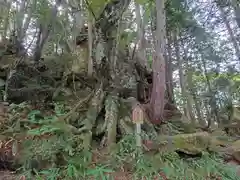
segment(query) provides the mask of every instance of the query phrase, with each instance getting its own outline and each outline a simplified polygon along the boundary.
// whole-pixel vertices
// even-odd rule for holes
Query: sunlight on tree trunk
[[[26,1],[21,1],[20,5],[19,6],[18,11],[16,15],[17,16],[17,20],[16,25],[18,26],[16,27],[17,37],[19,38],[23,37],[22,36],[22,31],[24,18],[26,6]],[[20,43],[21,41],[22,40],[18,39],[19,41]]]
[[[167,53],[165,61],[166,65],[166,89],[168,97],[167,97],[170,103],[174,104],[175,102],[174,98],[174,94],[173,90],[174,92],[173,81],[173,74],[172,59],[172,55],[171,40],[172,42],[171,37],[171,33],[168,34],[167,49]]]
[[[142,66],[148,68],[148,63],[146,55],[145,46],[144,48],[145,43],[145,39],[144,34],[145,36],[144,24],[140,10],[140,6],[136,1],[135,3],[136,18],[137,22],[137,28],[138,36],[137,34],[138,39],[137,37],[138,45],[138,52],[137,50],[138,57]]]
[[[6,6],[5,11],[6,11],[5,13],[5,17],[3,23],[3,33],[2,35],[3,39],[7,37],[9,31],[9,27],[11,24],[12,23],[8,20],[10,20],[10,16],[12,1],[9,1]]]
[[[49,22],[45,24],[41,22],[37,22],[39,23],[39,30],[37,38],[36,46],[34,56],[34,61],[37,62],[40,60],[42,53],[43,48],[45,44],[46,43],[50,33],[52,29],[52,23],[53,25],[56,21],[57,14],[59,5],[61,4],[62,0],[56,0],[56,4],[51,8],[51,16]]]
[[[20,40],[18,41],[22,42],[25,37],[31,21],[32,19],[32,15],[35,8],[36,10],[36,6],[37,2],[35,1],[31,2],[33,3],[30,2],[26,5],[30,6],[25,8],[27,8],[26,12],[27,10],[27,14],[24,16],[26,16],[22,27],[21,29],[21,33]]]
[[[231,0],[232,6],[234,10],[235,19],[237,23],[239,30],[240,28],[240,4],[239,0]]]

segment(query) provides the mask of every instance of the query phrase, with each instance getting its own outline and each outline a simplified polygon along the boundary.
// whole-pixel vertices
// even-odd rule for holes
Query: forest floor
[[[102,162],[95,162],[90,169],[92,170],[93,175],[88,176],[86,179],[91,180],[135,180],[133,179],[140,180],[189,180],[240,180],[240,165],[236,162],[232,161],[225,164],[220,164],[222,163],[214,160],[210,159],[210,163],[209,161],[204,159],[204,160],[198,159],[195,163],[201,163],[193,168],[190,164],[186,166],[185,162],[177,160],[176,163],[169,164],[164,168],[166,172],[160,171],[158,173],[154,172],[152,165],[149,165],[150,162],[142,162],[143,164],[139,164],[136,170],[130,170],[135,166],[127,163],[123,165],[117,169],[111,167],[111,165],[103,166],[106,162],[100,163]],[[16,174],[12,171],[2,170],[4,171],[0,171],[0,180],[25,180],[30,179],[25,176]],[[103,152],[94,153],[94,158],[105,159],[104,155],[99,154]],[[41,180],[50,180],[54,179],[59,180],[62,178],[48,178],[42,176],[42,178],[35,178]],[[102,169],[103,172],[97,172],[97,168],[98,169],[102,167],[107,169]],[[200,169],[199,173],[197,168],[204,170],[202,172]],[[152,162],[156,166],[157,166],[156,162]],[[96,172],[94,172],[94,167],[96,167]],[[154,168],[157,170],[162,168]],[[69,180],[70,178],[63,178]],[[71,178],[72,180],[76,178]],[[162,165],[158,165],[162,167]],[[204,161],[206,162],[200,162]]]
[[[137,164],[131,164],[128,162],[120,162],[123,164],[118,164],[116,169],[116,164],[113,162],[109,163],[109,156],[105,150],[97,150],[93,151],[92,162],[89,168],[89,175],[86,180],[140,180],[205,180],[240,180],[240,166],[238,162],[233,161],[226,163],[214,156],[208,156],[201,158],[185,159],[177,157],[171,157],[171,155],[168,157],[163,157],[165,162],[165,166],[159,163],[154,160],[158,155],[149,154],[138,160],[140,162],[134,162]],[[25,180],[30,179],[23,175],[17,175],[13,172],[9,171],[0,171],[0,180]],[[60,178],[53,178],[40,176],[43,178],[36,177],[33,179],[46,180],[62,179]],[[76,178],[63,178],[67,180],[74,179]],[[120,163],[116,161],[115,163]]]
[[[217,164],[212,164],[214,163],[210,161],[208,165],[207,159],[204,165],[197,167],[205,170],[200,173],[196,170],[198,169],[193,168],[189,165],[184,167],[183,164],[179,162],[171,165],[171,168],[168,164],[166,170],[170,172],[163,173],[165,172],[153,173],[156,175],[150,175],[153,167],[150,167],[146,164],[142,164],[142,167],[138,167],[138,172],[134,172],[134,171],[129,169],[129,166],[135,166],[126,163],[126,164],[116,170],[109,172],[114,169],[106,169],[104,175],[99,172],[99,174],[90,176],[85,179],[91,180],[95,180],[100,179],[105,180],[135,180],[133,179],[142,180],[176,180],[174,179],[184,180],[188,179],[193,180],[240,180],[240,165],[235,162],[228,162],[226,165],[215,162]],[[29,179],[22,175],[17,175],[13,172],[9,171],[0,171],[0,180],[24,180]],[[102,152],[98,152],[95,157],[100,159],[105,157],[98,154]],[[234,168],[237,167],[237,172],[235,177],[234,172],[229,171]],[[221,171],[221,170],[224,167],[228,169],[221,172]],[[50,178],[41,178],[43,180],[50,180]],[[94,165],[97,166],[107,163],[99,163],[99,164]],[[90,169],[94,169],[93,165]],[[220,166],[218,170],[217,166]],[[174,172],[176,174],[170,174]],[[62,178],[56,178],[57,180]],[[65,179],[68,180],[68,178]],[[200,161],[202,160],[197,160]]]
[[[0,171],[0,180],[14,180],[19,178],[13,173],[15,172],[7,171]]]
[[[62,179],[71,180],[77,179],[96,180],[135,180],[187,180],[240,180],[240,164],[232,160],[226,162],[218,153],[213,153],[205,152],[200,156],[182,154],[177,152],[165,153],[161,153],[154,151],[144,151],[144,153],[140,153],[136,150],[134,135],[126,135],[115,147],[111,147],[111,150],[104,147],[100,148],[99,144],[95,143],[92,148],[94,150],[79,154],[68,156],[67,162],[61,166],[52,168],[45,167],[41,170],[37,171],[34,176],[31,174],[33,166],[29,170],[26,168],[19,173],[15,173],[9,170],[4,170],[0,171],[0,180],[29,180],[33,179],[40,180],[58,180]],[[66,141],[63,141],[64,133],[59,136],[59,132],[58,134],[53,134],[50,138],[47,136],[41,141],[37,142],[38,139],[33,139],[29,147],[23,146],[28,154],[25,158],[29,159],[34,157],[41,156],[46,159],[51,159],[56,152],[61,150],[64,154],[71,141],[68,135]],[[37,121],[33,117],[35,110],[25,116],[31,121]],[[19,111],[20,105],[13,112],[17,112],[17,117],[24,118]],[[1,156],[0,163],[1,167],[5,166]],[[5,152],[3,149],[3,145],[1,143],[1,148],[0,155]],[[10,151],[16,151],[16,147],[13,144]],[[35,129],[30,129],[31,133],[36,133]],[[13,113],[10,118],[16,117]],[[11,137],[11,138],[15,138],[17,133]],[[0,108],[0,112],[4,112],[4,110]]]

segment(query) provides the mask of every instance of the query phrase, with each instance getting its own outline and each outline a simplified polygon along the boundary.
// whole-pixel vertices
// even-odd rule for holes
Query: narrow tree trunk
[[[89,20],[88,18],[88,49],[89,53],[88,62],[88,76],[92,76],[93,74],[93,66],[92,51],[93,35],[92,32],[93,34],[92,30],[93,32],[92,25],[92,19],[90,15],[90,12],[88,16]]]
[[[25,20],[23,25],[22,26],[21,31],[20,35],[21,34],[20,38],[20,42],[22,42],[25,36],[32,18],[32,14],[36,7],[36,5],[37,1],[33,1],[33,4],[30,3],[32,2],[28,3],[29,4],[27,5],[31,7],[28,7],[27,15],[26,19]]]
[[[236,56],[240,62],[240,51],[238,43],[235,37],[229,22],[227,18],[227,16],[222,6],[218,4],[217,5],[219,9],[224,22],[227,29],[229,35],[231,39],[233,47],[234,47]]]
[[[193,107],[194,101],[192,94],[190,94],[187,90],[187,117],[191,119],[190,120],[194,123],[196,123],[196,120]],[[192,82],[188,82],[191,81],[191,78],[187,78],[186,80],[188,89],[189,89],[189,87],[191,83]],[[188,68],[187,70],[187,77],[188,75]]]
[[[192,67],[189,66],[189,63],[188,65],[188,69],[187,67],[188,71],[187,76],[188,88],[190,92],[191,98],[192,98],[195,105],[196,110],[196,114],[198,119],[199,124],[203,126],[204,128],[206,125],[205,120],[203,119],[201,111],[199,102],[196,94],[196,90],[192,80],[193,72]],[[193,113],[193,110],[192,111]]]
[[[12,42],[14,45],[16,49],[16,56],[20,57],[21,56],[24,54],[24,49],[22,45],[23,42],[22,41],[21,36],[23,24],[25,14],[26,6],[26,1],[20,1],[20,4],[16,6],[17,8],[15,16],[16,20],[16,24],[15,22],[14,27],[12,34],[13,36],[11,37],[13,41]]]
[[[187,85],[186,79],[185,79],[184,75],[183,64],[183,60],[180,56],[180,54],[179,39],[177,37],[177,32],[174,37],[174,44],[176,53],[177,63],[178,61],[179,72],[180,82],[181,90],[184,101],[183,100],[185,106],[184,107],[184,113],[186,117],[190,120],[191,120],[191,122],[195,123],[195,116],[194,116],[192,107],[193,105],[190,100],[189,94],[188,94],[186,85]],[[187,60],[186,58],[185,61]]]
[[[62,0],[56,0],[56,3],[53,8],[52,6],[50,21],[48,23],[44,24],[40,23],[39,26],[39,32],[37,41],[34,56],[34,61],[37,62],[40,60],[43,48],[53,27],[52,26],[55,22],[58,10],[58,6],[61,4]]]
[[[231,1],[232,5],[232,6],[234,10],[235,19],[237,23],[239,30],[240,28],[240,7],[239,2],[240,4],[239,0],[233,0]]]
[[[176,57],[178,65],[179,71],[179,79],[180,83],[181,91],[182,94],[184,99],[184,104],[186,101],[186,89],[184,79],[184,77],[182,65],[182,61],[180,55],[180,49],[179,47],[177,35],[175,33],[174,38],[174,45]],[[187,112],[186,114],[186,110],[184,107],[184,113],[186,116]]]
[[[215,92],[212,90],[209,77],[208,74],[206,66],[206,64],[205,60],[201,57],[202,62],[203,66],[203,68],[207,84],[208,89],[208,93],[210,94],[209,100],[209,104],[211,108],[210,113],[210,115],[211,117],[207,117],[210,119],[210,121],[208,121],[208,127],[210,127],[212,122],[211,123],[211,118],[212,116],[214,119],[214,121],[220,123],[219,118],[217,105]]]
[[[173,89],[174,91],[173,82],[173,75],[172,77],[173,73],[172,60],[172,55],[171,40],[172,42],[171,37],[171,35],[168,35],[167,51],[166,62],[166,89],[167,93],[168,101],[173,104],[175,103],[174,97],[174,93]]]
[[[135,3],[136,16],[137,24],[137,29],[138,35],[137,39],[138,43],[138,52],[137,50],[138,59],[139,59],[141,64],[143,67],[147,67],[148,69],[148,63],[147,61],[145,47],[144,48],[145,41],[144,34],[145,34],[144,30],[144,26],[142,17],[140,11],[140,6],[136,1]]]
[[[23,23],[25,13],[26,1],[22,0],[20,4],[19,9],[16,16],[17,21],[16,22],[17,26],[16,29],[17,33],[17,37],[20,38],[22,35],[21,36]]]
[[[9,21],[10,17],[10,13],[12,1],[8,2],[7,1],[7,5],[6,10],[7,8],[6,16],[4,20],[3,31],[3,36],[2,34],[4,40],[7,36],[9,25],[10,24]]]
[[[208,105],[209,105],[208,101],[204,101],[204,107],[206,112],[205,117],[207,123],[207,127],[209,127],[211,126],[212,122],[212,116],[210,112],[211,110],[210,111]],[[206,127],[203,123],[204,126],[202,127]]]
[[[193,104],[195,104],[196,111],[198,119],[198,122],[199,120],[200,124],[203,124],[203,120],[200,109],[199,102],[197,100],[196,94],[196,90],[192,79],[193,75],[193,69],[189,63],[188,51],[187,50],[184,46],[184,42],[182,40],[182,46],[184,55],[185,65],[186,63],[187,76],[186,76],[188,92],[187,91],[188,96],[187,103],[188,101],[189,114],[192,119],[195,123],[195,120],[196,122],[193,108]]]
[[[196,94],[194,94],[196,93],[192,94],[194,103],[195,104],[196,112],[198,119],[199,124],[203,127],[206,127],[206,124],[204,119],[202,115],[201,109],[200,108],[200,104],[198,103],[200,103],[197,98]]]
[[[156,123],[160,123],[163,118],[164,105],[165,105],[164,101],[165,93],[165,61],[164,59],[165,49],[165,5],[164,0],[156,0],[157,20],[156,42],[155,51],[156,55],[153,59],[152,70],[153,68],[153,86],[151,96],[150,104],[152,111],[152,118],[151,116],[152,121]]]

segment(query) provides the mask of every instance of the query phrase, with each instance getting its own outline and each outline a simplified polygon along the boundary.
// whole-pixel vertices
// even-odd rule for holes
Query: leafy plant
[[[44,180],[42,179],[46,180],[44,179],[49,180],[57,180],[57,179],[59,176],[60,169],[58,168],[50,168],[52,169],[45,170],[39,171],[41,172],[35,172],[37,173],[36,178],[38,179],[39,177],[39,180]]]
[[[109,180],[110,178],[109,172],[110,173],[115,172],[111,169],[107,168],[107,166],[105,165],[98,165],[92,168],[87,169],[86,174],[86,176],[93,177],[96,179]]]

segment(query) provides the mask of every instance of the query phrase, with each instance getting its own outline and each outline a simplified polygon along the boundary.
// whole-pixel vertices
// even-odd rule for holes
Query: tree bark
[[[17,18],[16,16],[17,20],[17,23],[16,21],[17,26],[16,29],[17,33],[17,37],[20,38],[22,37],[22,30],[24,17],[25,13],[26,5],[26,1],[24,0],[22,0],[19,6],[19,9],[17,13]],[[18,40],[21,42],[19,38]]]
[[[231,3],[234,10],[235,19],[237,23],[239,30],[240,28],[240,10],[239,1],[237,0],[232,0]]]
[[[13,1],[10,1],[6,3],[6,9],[7,9],[5,13],[6,17],[4,18],[3,25],[3,36],[2,34],[3,39],[7,38],[8,30],[10,22],[9,21],[10,17],[10,13],[12,2]]]
[[[38,37],[35,50],[34,57],[34,61],[37,62],[40,60],[43,48],[47,40],[52,28],[52,24],[55,22],[58,10],[58,6],[61,4],[62,0],[56,0],[56,4],[52,8],[51,13],[50,22],[49,22],[45,24],[39,23],[39,30]]]
[[[27,17],[23,25],[22,24],[21,32],[20,41],[21,43],[26,35],[26,33],[28,29],[30,22],[32,18],[32,14],[34,10],[36,7],[36,5],[37,1],[33,1],[33,3],[32,5],[30,1],[28,4],[30,7],[28,7],[28,10]]]
[[[152,112],[152,116],[151,118],[153,123],[160,123],[163,119],[163,115],[165,103],[164,101],[165,95],[165,85],[166,87],[165,80],[165,62],[164,58],[165,50],[165,36],[166,38],[165,31],[165,18],[166,20],[165,13],[165,1],[163,0],[156,0],[157,22],[156,39],[155,52],[156,54],[153,60],[152,68],[153,72],[153,84],[151,96],[150,105]]]
[[[173,73],[172,60],[172,55],[171,40],[172,42],[171,38],[171,34],[168,34],[167,50],[166,61],[166,88],[168,101],[173,104],[175,103],[174,96],[173,77]]]
[[[90,13],[87,15],[89,16],[88,19],[88,49],[89,53],[88,62],[88,76],[92,76],[93,74],[93,66],[92,51],[93,36],[93,32],[92,19],[90,15]]]
[[[187,91],[187,86],[186,88],[187,83],[185,78],[184,75],[183,64],[183,60],[180,56],[180,52],[179,41],[177,33],[174,36],[174,43],[176,55],[177,60],[178,64],[179,71],[180,83],[181,90],[183,98],[184,106],[184,113],[186,117],[190,120],[191,120],[191,122],[195,123],[195,116],[194,116],[192,107],[193,105],[190,101],[188,92]],[[186,59],[185,60],[186,62]]]
[[[212,116],[214,119],[214,121],[220,123],[219,118],[218,109],[217,105],[215,92],[213,90],[211,86],[210,81],[207,70],[206,65],[206,64],[205,60],[201,57],[201,59],[203,67],[204,73],[206,79],[208,91],[209,95],[210,93],[208,104],[209,102],[210,107],[211,107],[210,111],[210,115],[211,117],[208,117],[207,116],[208,120],[208,125],[206,126],[210,127],[212,122],[211,123],[211,119]]]
[[[142,17],[140,11],[140,6],[136,1],[135,4],[136,15],[137,25],[137,29],[138,35],[137,39],[138,43],[138,49],[137,53],[138,55],[138,59],[139,59],[142,66],[148,68],[148,63],[147,61],[145,47],[144,48],[145,41],[144,34],[145,34],[144,30],[144,26]]]
[[[131,0],[118,0],[116,1],[111,1],[106,5],[104,9],[100,15],[96,20],[95,26],[97,34],[96,39],[93,44],[93,56],[96,62],[96,66],[94,66],[96,74],[98,78],[99,82],[95,85],[97,89],[96,94],[98,94],[98,90],[102,95],[99,102],[100,106],[98,107],[105,105],[105,117],[106,126],[105,135],[102,141],[103,146],[106,143],[108,147],[115,143],[116,137],[116,132],[118,116],[118,97],[119,95],[116,89],[109,86],[117,86],[119,81],[121,80],[118,73],[119,73],[117,68],[115,69],[113,64],[114,58],[114,54],[115,50],[113,47],[114,43],[116,40],[116,33],[119,23],[118,23],[122,16],[122,14],[128,6]],[[94,126],[96,121],[97,115],[102,110],[99,107],[91,124],[87,126],[88,135],[85,143],[85,147],[90,147],[90,140],[92,136],[92,129]],[[107,98],[103,97],[106,95],[105,91],[109,92]],[[93,112],[89,111],[89,116]],[[106,98],[105,104],[103,102]],[[92,102],[95,104],[95,101]]]
[[[196,114],[198,119],[199,124],[203,126],[204,128],[206,125],[205,120],[203,119],[200,107],[200,102],[198,100],[196,92],[196,89],[193,83],[192,77],[193,73],[192,66],[191,68],[189,64],[188,65],[188,72],[187,76],[188,88],[189,89],[191,98],[192,98],[195,105],[196,110]],[[192,111],[193,113],[193,110]]]
[[[235,36],[234,35],[233,31],[227,18],[227,16],[223,8],[220,4],[217,3],[217,5],[221,14],[221,16],[224,22],[227,29],[229,35],[231,39],[233,47],[234,47],[236,56],[240,62],[240,51],[238,43]]]
[[[187,51],[183,44],[182,46],[184,54],[184,60],[186,67],[186,76],[187,92],[186,90],[187,98],[187,105],[188,111],[187,109],[188,115],[188,117],[192,119],[190,120],[194,123],[196,123],[196,120],[193,107],[194,102],[194,98],[196,98],[196,94],[192,79],[192,69],[189,64],[188,60]],[[197,103],[196,108],[196,109],[199,120],[200,121],[202,120],[200,111],[199,106]]]

